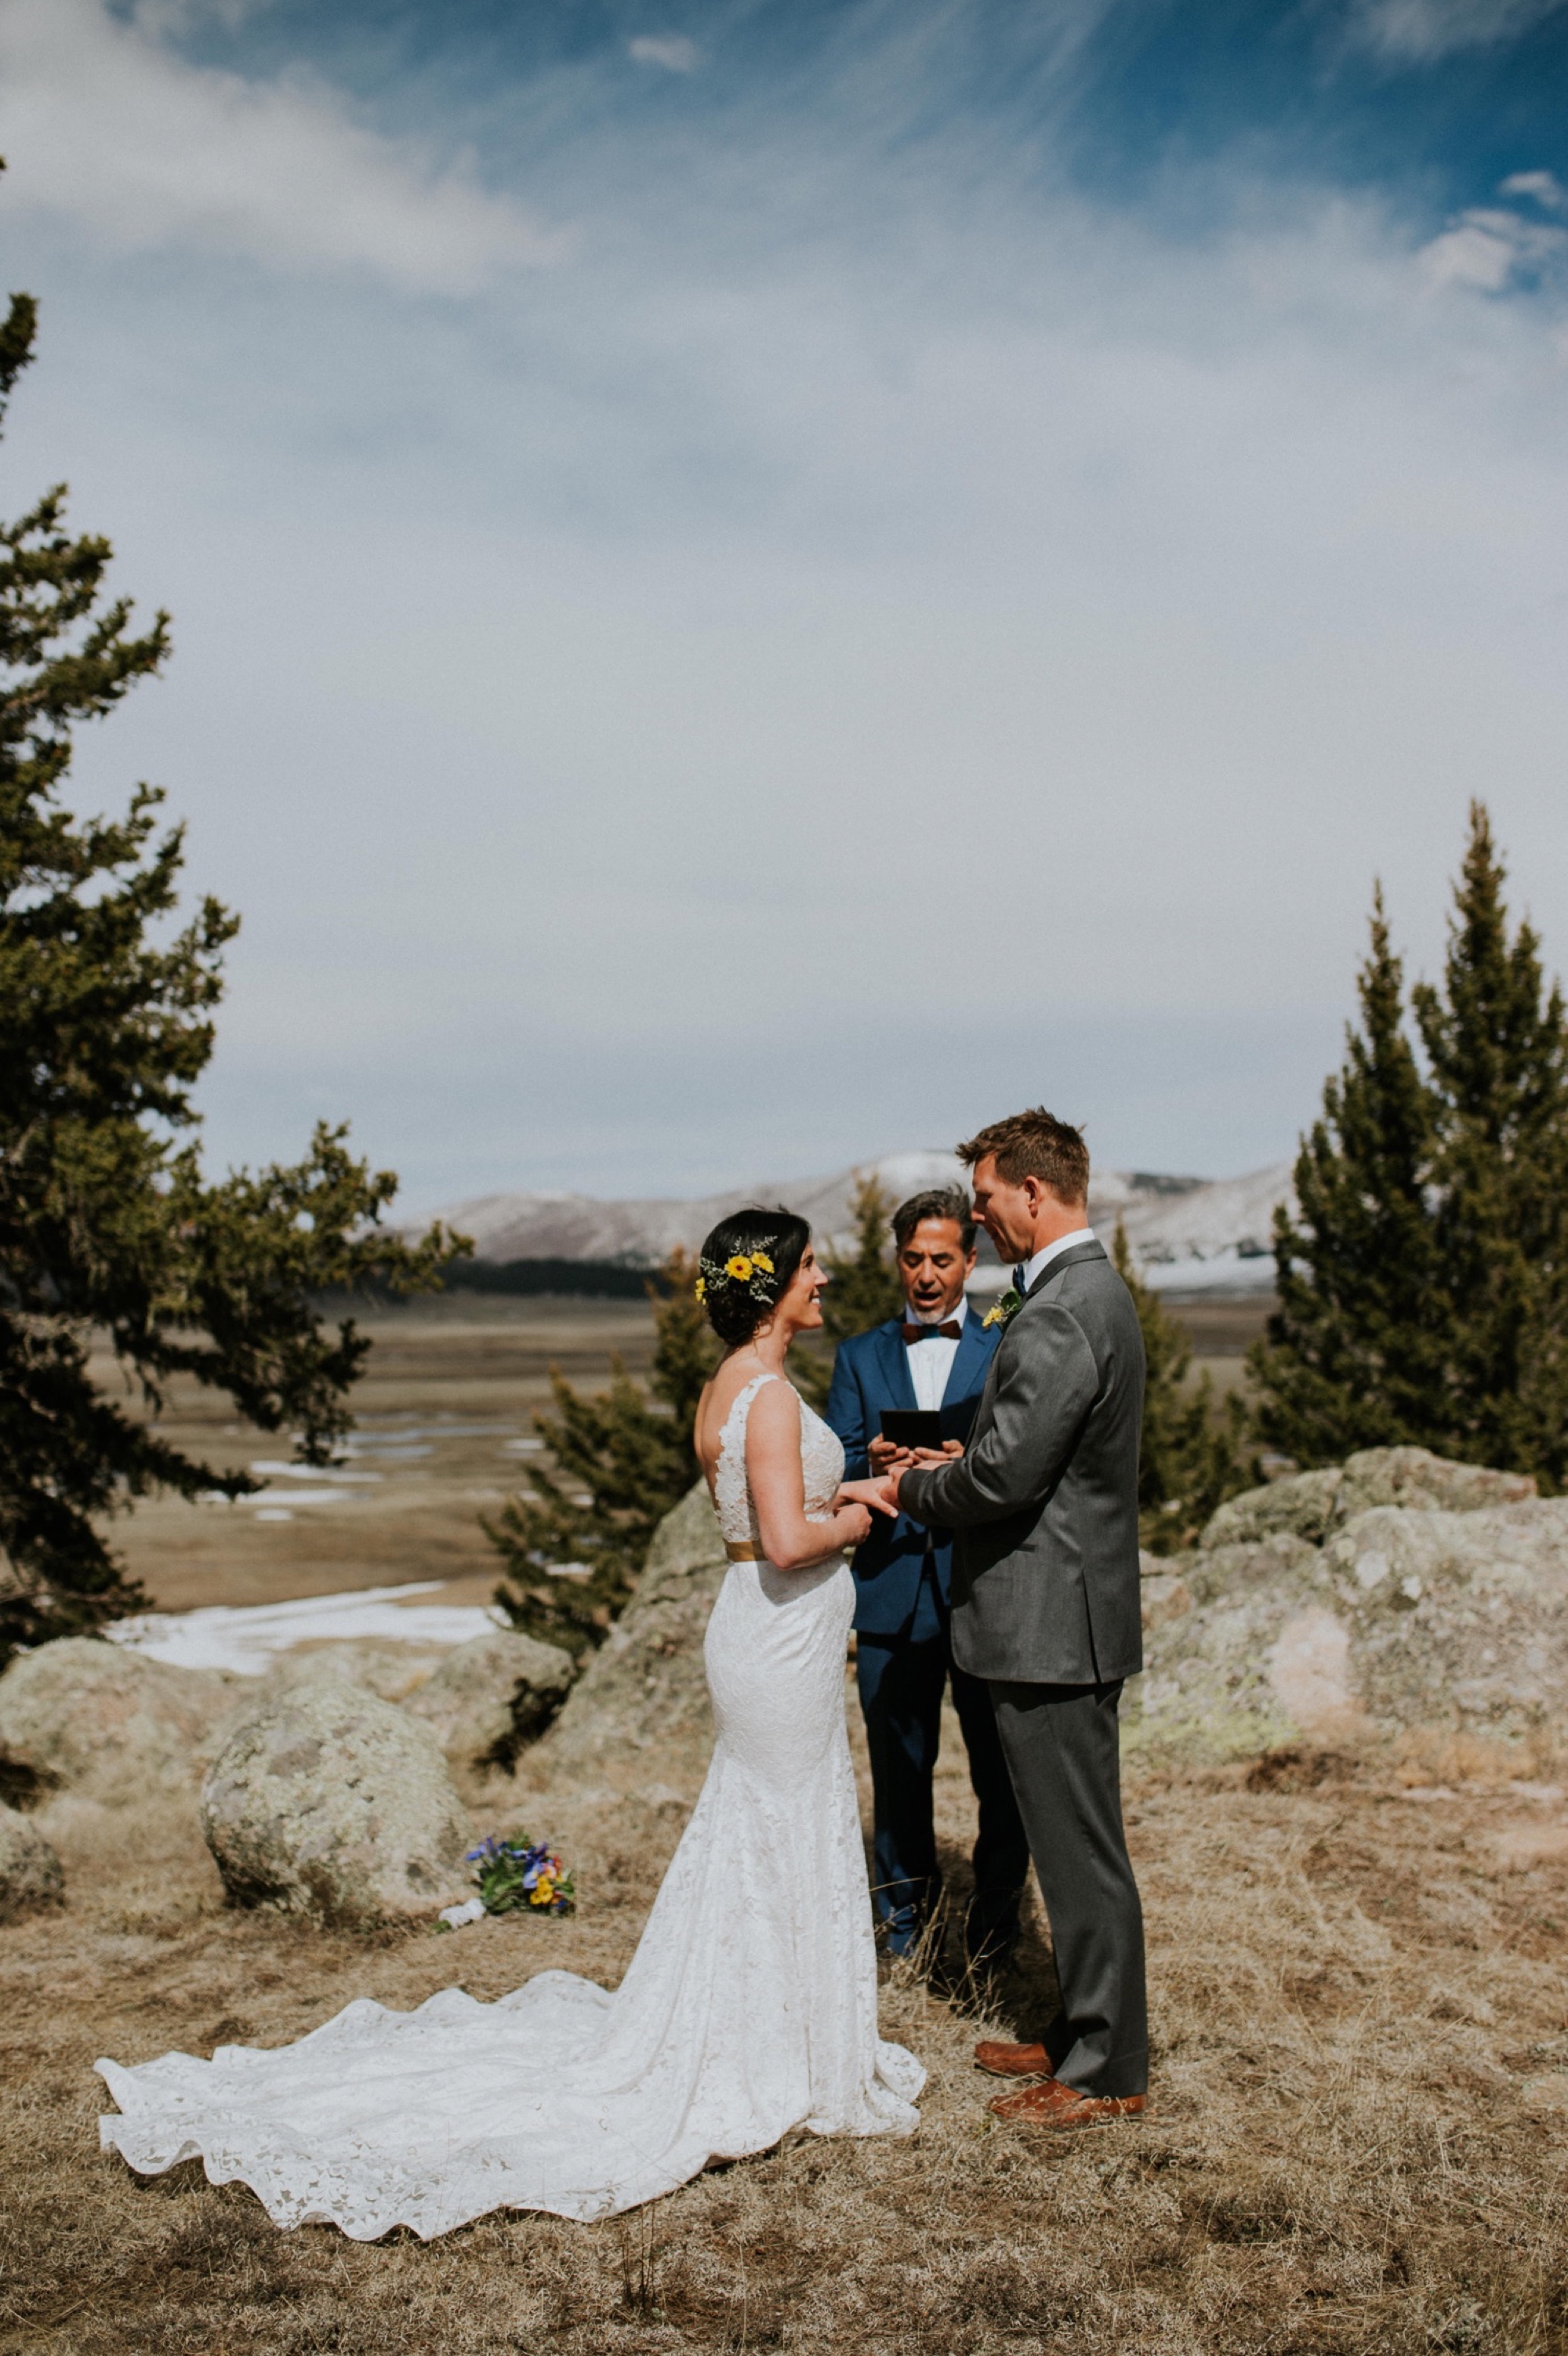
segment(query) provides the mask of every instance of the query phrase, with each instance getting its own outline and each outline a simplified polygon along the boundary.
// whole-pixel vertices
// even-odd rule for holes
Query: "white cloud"
[[[168,680],[81,744],[80,807],[156,776],[190,822],[192,880],[242,908],[213,1083],[220,1156],[291,1152],[316,1112],[353,1114],[365,1151],[408,1172],[430,1201],[530,1181],[648,1193],[845,1163],[883,1145],[960,1136],[1025,1092],[1091,1119],[1096,1152],[1140,1166],[1240,1169],[1285,1152],[1337,1050],[1373,873],[1382,873],[1411,963],[1432,969],[1468,794],[1487,794],[1554,965],[1568,961],[1568,820],[1558,751],[1568,734],[1568,478],[1558,284],[1521,285],[1534,191],[1454,221],[1423,284],[1405,215],[1314,187],[1211,181],[1173,210],[1230,225],[1170,235],[1161,210],[1089,203],[1015,167],[995,123],[901,138],[910,88],[860,55],[850,91],[817,89],[792,116],[771,88],[693,128],[662,106],[581,106],[579,83],[518,100],[563,135],[517,143],[530,193],[585,220],[578,264],[466,306],[432,336],[426,305],[302,279],[260,289],[224,263],[103,267],[100,241],[13,225],[8,272],[50,298],[49,328],[5,449],[13,480],[72,477],[81,522],[113,533],[125,587],[175,609],[178,652]],[[930,908],[941,939],[910,1015],[911,927]],[[628,85],[618,45],[596,68],[618,100]]]
[[[684,36],[636,37],[628,43],[628,53],[635,62],[657,67],[673,72],[684,74],[693,72],[701,61],[701,53],[694,41]]]
[[[362,268],[409,289],[469,294],[511,268],[554,259],[562,243],[509,202],[486,194],[463,168],[441,168],[413,143],[390,141],[351,120],[337,95],[303,79],[258,83],[186,61],[160,43],[155,20],[119,21],[100,0],[5,0],[0,10],[0,148],[8,161],[8,202],[72,219],[118,251],[172,245],[196,246],[288,268]]]
[[[1568,232],[1535,222],[1503,209],[1471,209],[1424,247],[1420,257],[1429,277],[1439,284],[1458,285],[1498,294],[1507,290],[1521,274],[1538,271],[1560,259],[1568,245]]]
[[[1530,198],[1553,212],[1568,210],[1568,192],[1549,170],[1532,170],[1514,173],[1501,182],[1498,194]]]
[[[1351,20],[1352,35],[1359,43],[1393,61],[1416,65],[1432,63],[1456,52],[1496,45],[1520,37],[1565,5],[1565,0],[1355,0]]]

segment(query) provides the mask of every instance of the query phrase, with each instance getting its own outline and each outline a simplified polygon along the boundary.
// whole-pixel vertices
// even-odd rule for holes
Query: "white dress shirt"
[[[906,1344],[907,1357],[918,1408],[929,1413],[940,1410],[961,1336],[961,1328],[969,1314],[967,1302],[962,1297],[955,1310],[928,1319],[906,1305],[906,1323],[933,1324],[955,1321],[961,1327],[960,1339],[939,1335]]]
[[[1096,1239],[1091,1226],[1086,1226],[1058,1238],[1035,1255],[1024,1265],[1020,1283],[1020,1292],[1026,1292],[1044,1269],[1059,1256],[1079,1244]]]

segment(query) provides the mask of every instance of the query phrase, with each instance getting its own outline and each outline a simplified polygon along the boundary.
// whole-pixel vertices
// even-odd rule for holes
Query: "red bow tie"
[[[903,1339],[908,1345],[923,1339],[940,1335],[955,1341],[961,1338],[961,1325],[957,1320],[950,1320],[938,1324],[917,1323],[905,1323],[902,1327]]]

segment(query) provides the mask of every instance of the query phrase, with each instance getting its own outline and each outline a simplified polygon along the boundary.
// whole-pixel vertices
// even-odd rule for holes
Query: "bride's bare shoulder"
[[[716,1459],[724,1429],[736,1398],[757,1371],[738,1365],[734,1359],[726,1359],[714,1371],[700,1394],[694,1419],[694,1431],[698,1455],[709,1466]]]
[[[718,1459],[724,1431],[737,1399],[749,1387],[756,1386],[756,1396],[748,1411],[747,1429],[766,1431],[784,1417],[793,1425],[799,1417],[799,1398],[788,1381],[752,1365],[725,1360],[710,1377],[699,1398],[693,1423],[698,1457],[710,1472]]]

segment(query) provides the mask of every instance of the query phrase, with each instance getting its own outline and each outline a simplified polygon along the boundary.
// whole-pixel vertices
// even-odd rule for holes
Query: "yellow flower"
[[[752,1258],[753,1268],[769,1276],[775,1272],[774,1264],[769,1258],[760,1253],[753,1253]]]
[[[700,1301],[705,1300],[706,1290],[705,1280],[700,1276],[696,1280],[694,1290],[696,1299]]]
[[[726,1263],[725,1273],[735,1281],[744,1283],[749,1280],[753,1272],[754,1261],[746,1255],[736,1255]]]
[[[987,1329],[1004,1321],[1004,1312],[999,1302],[987,1312],[983,1320],[983,1328]]]

